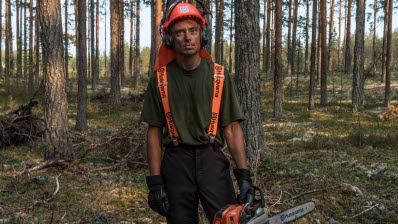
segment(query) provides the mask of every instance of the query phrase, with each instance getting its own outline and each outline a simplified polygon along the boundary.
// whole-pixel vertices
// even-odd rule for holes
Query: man
[[[247,165],[243,134],[239,122],[243,121],[244,117],[237,98],[237,92],[232,80],[228,74],[224,74],[223,67],[212,62],[210,56],[203,48],[207,41],[206,22],[202,15],[195,6],[187,3],[178,3],[169,7],[163,19],[161,28],[163,43],[159,51],[155,69],[156,73],[150,80],[146,94],[142,114],[142,120],[149,124],[147,135],[147,150],[150,173],[146,180],[150,191],[148,201],[150,208],[167,218],[167,223],[178,224],[193,224],[198,223],[198,204],[200,200],[210,224],[216,212],[225,205],[237,203],[229,170],[229,161],[220,150],[220,146],[227,144],[237,168],[233,170],[240,189],[238,203],[245,203],[246,195],[251,192],[252,182]]]

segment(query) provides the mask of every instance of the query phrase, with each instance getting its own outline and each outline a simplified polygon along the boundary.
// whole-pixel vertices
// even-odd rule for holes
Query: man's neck
[[[192,70],[196,69],[200,64],[201,60],[201,58],[199,54],[197,54],[190,56],[181,55],[177,54],[177,56],[176,60],[178,65],[185,70],[189,71]]]

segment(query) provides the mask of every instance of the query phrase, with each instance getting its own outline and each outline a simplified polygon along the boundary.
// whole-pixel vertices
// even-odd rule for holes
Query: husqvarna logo
[[[180,6],[180,12],[183,13],[188,13],[190,10],[188,6]]]

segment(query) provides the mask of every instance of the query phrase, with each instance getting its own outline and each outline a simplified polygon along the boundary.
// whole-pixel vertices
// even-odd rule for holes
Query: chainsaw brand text
[[[300,208],[302,209],[299,209],[288,214],[282,214],[280,217],[280,218],[282,222],[286,219],[290,217],[294,216],[300,213],[304,212],[304,208]]]

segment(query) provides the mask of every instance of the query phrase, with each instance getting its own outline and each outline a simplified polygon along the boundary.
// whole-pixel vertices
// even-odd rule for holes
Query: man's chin
[[[182,55],[187,56],[193,56],[199,53],[199,50],[195,49],[191,49],[193,50],[185,50],[181,52]]]

